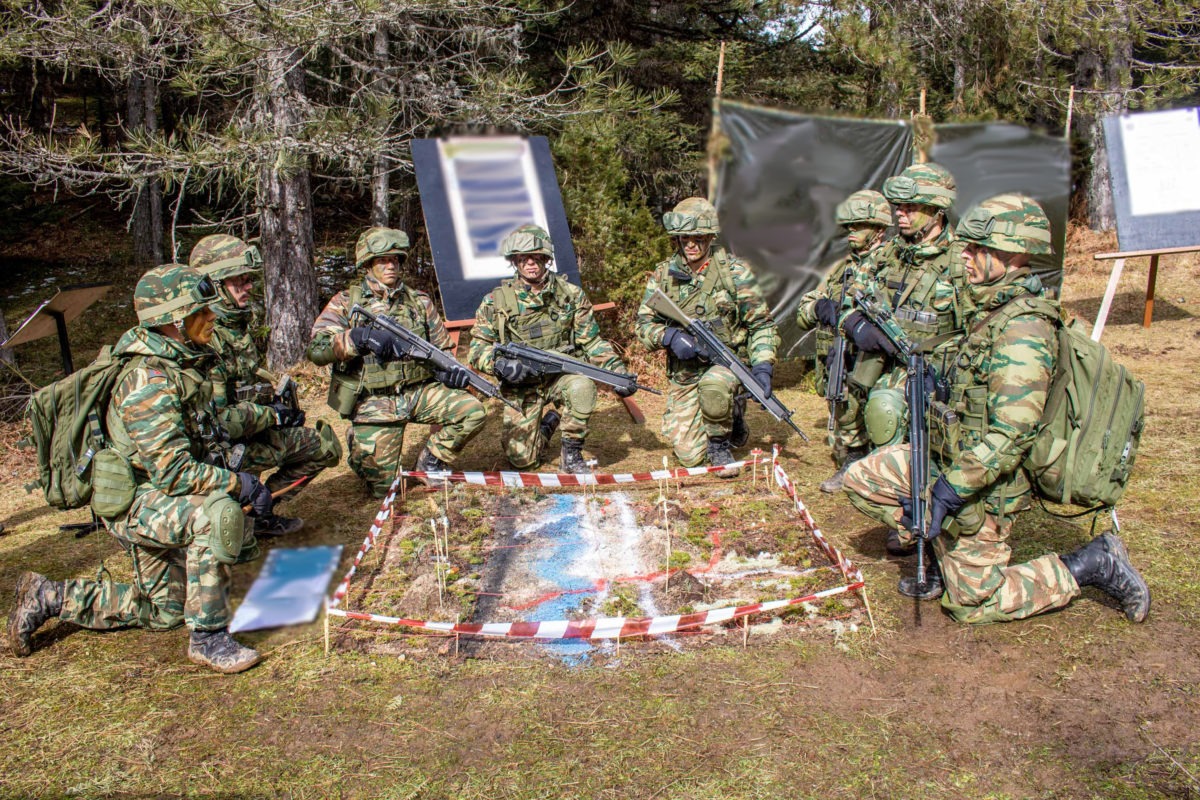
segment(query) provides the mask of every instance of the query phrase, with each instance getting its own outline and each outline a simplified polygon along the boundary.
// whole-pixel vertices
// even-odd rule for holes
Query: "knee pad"
[[[875,447],[881,447],[902,442],[906,432],[907,405],[903,393],[894,389],[878,389],[870,392],[864,413],[864,420],[868,436]]]
[[[732,416],[733,392],[729,386],[720,382],[707,382],[702,378],[698,387],[698,399],[701,412],[703,417],[708,420],[725,420]]]
[[[597,397],[597,391],[594,382],[584,376],[567,376],[564,384],[562,394],[565,407],[567,412],[578,418],[585,418],[591,415],[595,408]]]
[[[224,492],[217,492],[208,496],[203,503],[203,508],[210,522],[211,527],[209,539],[209,546],[218,562],[229,565],[236,563],[241,552],[245,537],[245,516],[239,503]]]
[[[315,429],[320,441],[319,457],[321,465],[328,468],[335,466],[340,462],[343,452],[342,447],[333,428],[324,420],[317,420]]]

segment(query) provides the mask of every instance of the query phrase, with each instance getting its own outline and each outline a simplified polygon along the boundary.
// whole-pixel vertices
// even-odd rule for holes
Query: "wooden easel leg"
[[[1124,257],[1115,260],[1103,300],[1096,319],[1091,336],[1092,340],[1096,341],[1100,340],[1123,269],[1125,261]]]
[[[1156,281],[1159,256],[1153,254],[1150,258],[1150,262],[1146,294],[1143,324],[1143,328],[1150,328],[1152,320]]]

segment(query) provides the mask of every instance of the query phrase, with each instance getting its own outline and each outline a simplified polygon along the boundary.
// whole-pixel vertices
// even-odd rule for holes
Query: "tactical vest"
[[[256,322],[249,311],[221,308],[214,329],[214,342],[210,345],[221,359],[225,380],[226,399],[230,404],[246,401],[268,406],[274,399],[274,377],[262,368],[263,362],[256,342],[251,331]]]
[[[699,288],[684,295],[684,288],[694,285],[694,281],[680,281],[670,276],[670,267],[674,259],[660,263],[654,274],[658,287],[688,316],[706,321],[720,340],[744,360],[746,352],[747,331],[739,324],[738,313],[737,292],[730,269],[731,260],[723,249],[714,248],[701,280]],[[668,373],[674,373],[684,363],[694,364],[698,362],[681,362],[668,350]]]
[[[950,309],[940,311],[934,308],[933,302],[937,281],[943,278],[955,285],[956,290],[961,287],[965,280],[958,247],[952,242],[938,254],[918,262],[910,252],[917,248],[907,248],[895,243],[896,262],[890,263],[882,276],[887,304],[894,309],[894,318],[910,338],[921,340],[949,333],[959,326],[964,315],[963,302],[957,290]]]
[[[114,385],[119,386],[126,376],[136,368],[142,367],[163,373],[173,385],[178,396],[185,434],[189,442],[188,452],[195,460],[204,461],[225,439],[212,404],[211,385],[202,371],[196,367],[183,368],[176,362],[156,356],[135,356]],[[137,454],[137,449],[118,411],[115,401],[109,405],[106,417],[106,423],[111,447],[131,462],[136,480],[141,485],[149,480],[149,475]]]
[[[550,298],[551,302],[535,308],[527,308],[522,314],[517,296],[516,278],[505,281],[493,292],[498,339],[501,344],[516,342],[540,349],[573,355],[577,349],[574,340],[574,317],[578,310],[578,306],[569,295],[569,285],[562,279],[552,275],[547,280],[561,282],[551,294],[541,294],[542,299]]]
[[[330,398],[353,394],[356,401],[370,394],[395,394],[410,386],[427,382],[434,377],[426,362],[413,359],[396,360],[381,364],[372,353],[358,359],[334,363],[331,374]],[[423,306],[406,286],[397,294],[390,304],[363,289],[362,284],[355,284],[348,289],[349,305],[359,304],[373,313],[385,315],[422,338],[429,340],[431,333]]]
[[[949,374],[951,384],[948,402],[932,401],[929,407],[929,436],[931,456],[944,466],[949,465],[959,453],[973,448],[982,441],[987,432],[989,420],[988,397],[992,347],[1003,331],[1015,317],[1026,315],[1036,315],[1054,322],[1060,319],[1059,307],[1052,300],[1026,293],[989,312],[959,342],[959,350]],[[1009,513],[1027,507],[1031,487],[1024,469],[1018,467],[987,490],[985,499],[992,513]],[[1018,449],[1027,450],[1037,432],[1036,427],[1027,433],[1028,441],[1020,444]],[[1054,350],[1058,345],[1052,340],[1048,345]]]

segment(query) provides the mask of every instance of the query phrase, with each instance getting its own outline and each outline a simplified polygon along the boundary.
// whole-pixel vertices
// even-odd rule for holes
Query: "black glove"
[[[408,356],[408,349],[400,338],[386,329],[362,326],[350,329],[349,338],[360,355],[371,353],[384,362],[402,359]]]
[[[250,514],[255,516],[264,517],[271,514],[273,507],[273,500],[270,492],[264,484],[252,474],[244,472],[237,473],[240,482],[237,499],[240,504],[251,506]]]
[[[966,499],[959,496],[943,476],[939,477],[932,487],[930,506],[928,513],[928,528],[926,539],[930,541],[940,535],[945,518],[955,516],[966,503]],[[898,498],[903,512],[899,525],[911,531],[912,523],[912,510],[909,495],[903,495]]]
[[[535,371],[519,359],[500,356],[495,359],[493,373],[504,382],[510,384],[521,384],[527,382],[536,377]]]
[[[703,348],[692,335],[678,328],[668,327],[664,333],[662,343],[679,359],[685,361],[699,358],[707,359],[707,354]]]
[[[773,372],[773,365],[769,363],[764,362],[754,365],[751,369],[751,373],[762,389],[767,396],[771,395]]]
[[[275,402],[270,406],[274,411],[278,421],[274,427],[279,428],[287,428],[302,427],[305,423],[306,419],[304,411],[294,409],[288,404],[281,402]]]
[[[821,298],[817,300],[815,307],[815,314],[819,322],[831,328],[837,328],[839,315],[839,310],[838,305],[828,298]]]
[[[637,390],[636,385],[631,385],[625,386],[616,386],[612,387],[615,394],[622,398],[626,398],[632,396]]]
[[[454,389],[464,389],[469,385],[470,377],[470,372],[462,366],[454,365],[448,369],[435,371],[434,378],[447,387]]]
[[[899,351],[875,324],[859,311],[855,311],[847,316],[843,327],[847,335],[851,337],[856,347],[862,352],[882,352],[892,356],[899,356]]]

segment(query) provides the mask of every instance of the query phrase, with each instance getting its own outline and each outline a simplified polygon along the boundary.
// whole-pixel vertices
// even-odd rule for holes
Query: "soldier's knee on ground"
[[[223,564],[233,564],[237,562],[244,543],[246,526],[245,515],[240,505],[227,492],[216,492],[205,498],[202,508],[210,523],[209,546],[216,560]]]
[[[895,389],[885,388],[873,390],[870,394],[864,412],[864,420],[868,436],[875,448],[900,443],[904,439],[906,432],[906,423],[907,406],[903,393]]]

